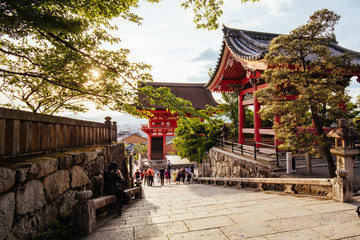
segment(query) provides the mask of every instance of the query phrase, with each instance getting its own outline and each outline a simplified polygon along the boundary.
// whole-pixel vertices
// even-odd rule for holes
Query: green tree
[[[206,152],[215,145],[215,139],[221,137],[221,133],[220,129],[223,123],[220,119],[214,116],[215,117],[209,117],[203,121],[201,118],[192,118],[184,117],[180,118],[177,122],[178,127],[175,131],[176,138],[173,139],[175,147],[178,151],[178,155],[183,158],[187,158],[189,161],[201,163],[206,156]]]
[[[329,48],[330,42],[336,42],[334,28],[340,17],[331,11],[324,9],[314,13],[306,24],[295,29],[288,35],[282,35],[272,40],[269,47],[269,53],[264,57],[270,67],[262,76],[269,85],[266,89],[258,91],[255,95],[263,105],[260,113],[262,118],[273,119],[275,115],[281,116],[281,123],[273,125],[277,137],[282,143],[280,147],[294,152],[299,149],[311,151],[313,142],[317,143],[321,153],[327,160],[330,178],[335,176],[335,168],[332,156],[330,152],[330,142],[323,129],[328,123],[334,123],[345,114],[339,107],[342,104],[347,103],[349,99],[344,91],[350,80],[348,71],[352,57],[348,55],[333,56]],[[306,114],[310,111],[316,134],[309,132]],[[293,96],[295,100],[290,100],[287,96]]]
[[[360,113],[359,109],[360,103],[360,95],[357,96],[356,104],[351,103],[347,106],[347,110],[349,114],[350,112],[350,117],[347,118],[352,119],[352,122],[350,122],[351,126],[358,132],[360,132]]]
[[[135,157],[134,155],[135,161],[137,161],[139,160],[139,154],[146,154],[147,152],[147,144],[145,144],[137,143],[136,145],[135,143],[134,149]]]
[[[226,117],[230,120],[230,124],[227,125],[230,129],[229,139],[237,142],[238,134],[238,94],[236,93],[222,93],[222,100],[225,102],[221,104],[217,107],[222,111],[219,112],[220,116],[222,115]]]
[[[120,48],[114,51],[106,50],[101,47],[102,43],[115,44],[121,40],[110,35],[108,30],[116,30],[117,26],[110,24],[110,20],[117,17],[140,24],[142,19],[130,11],[138,6],[138,0],[111,0],[107,1],[95,0],[84,1],[66,0],[56,1],[44,0],[7,0],[0,3],[0,29],[1,33],[0,44],[0,72],[2,76],[0,83],[0,92],[9,98],[10,103],[4,106],[15,108],[28,108],[35,112],[40,112],[52,114],[64,110],[79,112],[88,110],[78,102],[91,101],[99,108],[106,106],[113,110],[124,111],[136,114],[135,108],[131,103],[136,102],[139,90],[137,86],[140,82],[153,80],[148,72],[152,66],[144,63],[131,63],[128,59],[129,50]],[[222,0],[208,0],[187,1],[183,0],[183,8],[192,8],[195,13],[194,20],[198,28],[214,29],[218,27],[218,18],[221,14]],[[160,90],[154,90],[151,95],[158,98],[162,97],[163,101],[168,99],[166,95],[159,97],[160,93],[172,95],[168,91]],[[177,99],[176,103],[182,105],[181,100]],[[150,2],[159,2],[159,0],[146,0]]]

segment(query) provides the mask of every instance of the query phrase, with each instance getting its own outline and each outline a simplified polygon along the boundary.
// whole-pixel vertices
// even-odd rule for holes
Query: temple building
[[[165,108],[161,106],[142,103],[142,106],[139,106],[138,109],[147,108],[153,108],[156,110],[149,110],[153,115],[147,125],[142,125],[141,130],[147,134],[148,142],[148,159],[153,160],[165,160],[166,150],[166,137],[170,137],[174,136],[175,130],[177,127],[177,114],[173,114]],[[149,82],[145,84],[155,87],[153,88],[168,87],[175,96],[182,98],[191,102],[193,107],[198,110],[204,109],[208,106],[218,106],[210,91],[206,89],[204,84],[190,83],[180,83],[158,82]]]
[[[257,99],[253,97],[253,93],[260,89],[265,88],[268,86],[261,77],[262,73],[268,66],[264,59],[265,54],[268,52],[268,48],[271,40],[280,34],[250,31],[230,28],[223,26],[223,38],[221,52],[214,73],[206,85],[207,89],[213,92],[235,92],[239,94],[239,125],[238,142],[244,145],[244,138],[245,134],[253,134],[255,143],[262,143],[262,136],[266,135],[270,135],[274,136],[274,132],[272,128],[263,128],[261,125],[261,120],[258,113],[261,107]],[[354,60],[352,61],[353,65],[360,67],[360,53],[346,49],[334,43],[330,43],[330,49],[334,55],[338,55],[349,52],[355,56]],[[254,112],[254,128],[244,128],[245,113],[244,106],[253,106]],[[359,68],[353,72],[353,76],[360,76]],[[280,144],[274,140],[274,146]],[[279,121],[279,118],[275,118],[274,121]]]

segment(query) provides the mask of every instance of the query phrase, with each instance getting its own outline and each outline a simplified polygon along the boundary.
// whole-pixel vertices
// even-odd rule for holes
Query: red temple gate
[[[153,160],[164,160],[166,153],[166,137],[174,136],[177,125],[177,114],[173,114],[161,106],[155,106],[144,103],[138,108],[141,109],[142,107],[149,108],[154,108],[155,110],[150,111],[153,115],[147,125],[142,125],[141,129],[148,135],[148,159]],[[204,84],[186,83],[176,83],[154,82],[145,83],[155,88],[162,87],[168,87],[175,96],[190,101],[195,109],[204,109],[208,106],[218,106],[210,91],[205,88]]]

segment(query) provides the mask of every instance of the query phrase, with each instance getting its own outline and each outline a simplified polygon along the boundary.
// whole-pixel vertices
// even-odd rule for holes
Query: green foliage
[[[238,134],[238,94],[234,93],[222,93],[222,99],[225,102],[221,104],[217,107],[221,110],[218,114],[226,116],[231,122],[228,124],[229,130],[230,128],[229,139],[237,142]]]
[[[112,44],[120,43],[120,39],[109,35],[108,30],[116,30],[117,26],[111,24],[109,20],[119,17],[137,24],[143,19],[130,11],[138,6],[138,0],[111,0],[107,1],[95,0],[83,1],[67,0],[63,1],[9,0],[1,4],[0,25],[1,36],[0,41],[0,72],[2,76],[0,83],[0,92],[10,100],[6,107],[30,109],[34,112],[38,112],[51,114],[66,110],[77,112],[82,112],[88,110],[81,102],[88,101],[93,102],[97,108],[107,107],[114,110],[138,114],[132,103],[136,102],[138,93],[138,84],[142,82],[151,81],[152,77],[149,73],[151,66],[144,63],[133,63],[128,60],[129,49],[120,48],[113,51],[102,49],[101,45],[105,43]],[[221,1],[212,1],[202,0],[191,6],[195,12],[206,11],[202,17],[196,16],[201,22],[200,26],[210,29],[218,28],[217,19],[221,14]],[[184,1],[184,5],[189,5],[193,1]],[[165,95],[160,102],[167,102]],[[157,0],[147,0],[151,2],[160,2]]]
[[[206,152],[215,145],[215,139],[220,138],[221,134],[220,129],[223,123],[221,120],[215,117],[209,117],[203,121],[199,118],[191,118],[181,117],[177,122],[178,127],[175,132],[176,138],[172,141],[174,141],[175,147],[178,151],[178,155],[183,158],[187,158],[189,161],[201,163],[206,156]]]
[[[334,166],[329,149],[328,139],[322,128],[336,122],[339,118],[344,116],[344,112],[338,107],[342,104],[347,103],[349,99],[345,92],[345,87],[349,85],[349,68],[352,57],[349,55],[333,56],[329,48],[329,43],[335,41],[334,27],[339,20],[339,16],[331,11],[324,9],[314,13],[306,24],[295,29],[288,35],[282,35],[272,40],[269,47],[269,53],[264,57],[271,67],[262,75],[269,86],[265,89],[256,92],[256,96],[263,106],[260,112],[262,119],[273,119],[276,115],[281,116],[281,124],[273,126],[277,137],[282,143],[280,148],[295,152],[298,148],[310,151],[314,141],[318,143],[322,154],[328,159],[330,176],[334,176]],[[308,131],[310,115],[318,134],[313,134]]]
[[[146,154],[147,152],[147,144],[144,144],[138,143],[134,146],[135,160],[138,161],[139,159],[139,154]]]
[[[70,233],[68,228],[57,220],[53,220],[55,221],[51,221],[48,225],[46,231],[40,233],[34,237],[33,236],[33,240],[60,240],[69,239],[70,237]]]
[[[356,104],[349,102],[346,107],[347,113],[347,118],[352,120],[353,121],[349,121],[351,127],[355,129],[358,132],[360,132],[360,112],[359,108],[360,104],[360,94],[357,98]]]

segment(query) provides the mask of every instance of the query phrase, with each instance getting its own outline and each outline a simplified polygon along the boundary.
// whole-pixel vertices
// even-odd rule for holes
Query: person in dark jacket
[[[104,193],[107,195],[116,195],[117,199],[117,210],[120,216],[121,215],[122,215],[121,209],[122,211],[123,204],[128,204],[130,199],[128,195],[120,188],[119,184],[124,181],[124,179],[116,163],[115,162],[111,162],[108,167],[108,171],[104,173]]]

